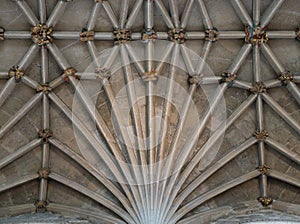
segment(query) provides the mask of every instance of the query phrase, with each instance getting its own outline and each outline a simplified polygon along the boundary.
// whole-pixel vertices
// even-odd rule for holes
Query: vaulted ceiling
[[[266,209],[272,211],[265,214],[283,214],[293,221],[300,215],[300,107],[300,53],[299,37],[300,1],[296,0],[83,0],[3,0],[0,4],[0,98],[0,217],[33,212],[52,212],[86,219],[99,223],[227,223],[247,213]]]

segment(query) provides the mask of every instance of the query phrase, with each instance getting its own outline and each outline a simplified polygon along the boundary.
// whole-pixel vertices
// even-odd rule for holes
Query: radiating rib
[[[25,69],[30,65],[38,51],[39,51],[39,49],[38,45],[34,44],[32,44],[23,57],[18,64],[19,68],[23,70],[27,70]]]
[[[17,0],[19,1],[15,1],[18,6],[26,17],[29,23],[33,26],[37,25],[39,22],[35,15],[34,14],[31,9],[28,5],[24,0]]]
[[[300,75],[297,75],[293,77],[295,83],[300,83]],[[1,76],[1,71],[0,73],[0,78]]]
[[[128,55],[126,49],[124,45],[121,45],[120,48],[122,65],[124,73],[125,85],[127,86],[127,90],[129,103],[129,107],[131,108],[132,112],[131,114],[134,126],[135,131],[137,136],[137,145],[139,150],[141,163],[143,166],[147,165],[146,148],[146,146],[144,140],[144,135],[143,133],[141,119],[139,107],[137,103],[137,99],[136,92],[133,81],[134,79],[131,68]],[[145,172],[144,168],[142,172]]]
[[[155,113],[155,102],[154,81],[146,81],[145,85],[146,85],[145,89],[146,105],[146,133],[147,139],[146,141],[148,153],[148,158],[150,182],[150,204],[148,204],[148,208],[150,208],[149,218],[153,217],[154,205],[154,190],[156,182],[156,172],[155,168],[157,149],[156,142],[156,136]],[[154,45],[152,41],[147,41],[145,48],[146,72],[151,73],[154,69],[154,63],[153,59],[154,55]]]
[[[4,34],[4,38],[7,39],[31,39],[31,32],[29,31],[5,31]]]
[[[108,84],[108,82],[106,82],[104,87],[106,94],[114,108],[112,108],[113,112],[116,117],[121,133],[122,137],[126,143],[127,148],[127,152],[130,161],[126,161],[126,159],[122,153],[116,146],[115,144],[109,143],[112,150],[117,158],[117,161],[121,161],[125,165],[119,164],[125,174],[125,176],[129,183],[133,183],[137,182],[138,183],[142,182],[140,173],[138,168],[134,167],[137,165],[137,160],[135,152],[133,147],[131,143],[127,132],[126,132],[124,123],[122,120],[121,114],[116,105],[113,105],[114,98],[113,93],[111,88]],[[90,104],[90,100],[81,84],[74,81],[76,80],[72,77],[69,78],[76,89],[77,92],[80,96],[81,100],[87,108],[90,115],[95,121],[99,129],[103,135],[111,135],[109,139],[113,138],[111,134],[108,130],[104,120],[101,116],[98,111],[95,111],[93,105]],[[137,197],[136,201],[144,203],[143,193],[140,185],[135,186],[131,184],[129,186],[132,190],[135,197]],[[127,165],[127,162],[133,165],[133,173],[130,169]],[[136,192],[136,188],[137,188],[139,192]],[[137,207],[141,209],[144,207]],[[99,122],[100,118],[102,120]],[[102,123],[102,125],[99,124]]]
[[[245,44],[241,49],[238,54],[234,59],[231,65],[228,70],[228,72],[233,73],[237,73],[237,72],[244,61],[245,61],[251,50],[252,46],[251,44]]]
[[[130,29],[132,26],[142,6],[143,2],[143,0],[136,0],[132,10],[129,16],[125,26],[126,29]]]
[[[181,44],[183,45],[180,45],[180,48],[181,54],[184,60],[188,74],[191,75],[198,75],[196,74],[195,73],[194,64],[193,66],[191,59],[189,52],[190,53],[189,47],[188,49],[185,45]]]
[[[252,84],[248,82],[239,80],[234,80],[233,83],[233,87],[239,88],[242,89],[249,90],[252,86]]]
[[[269,137],[265,139],[265,143],[269,145],[271,147],[291,160],[295,162],[299,165],[300,165],[300,155],[292,151],[282,144],[273,139]]]
[[[68,157],[76,162],[99,181],[102,184],[119,200],[137,224],[139,222],[137,218],[136,219],[137,216],[135,212],[132,208],[130,203],[123,193],[122,193],[116,185],[105,176],[101,173],[80,155],[76,153],[66,145],[61,142],[57,139],[53,138],[49,138],[49,142],[68,156]]]
[[[126,179],[131,182],[132,180],[130,174],[126,165],[119,164],[120,167],[118,168],[115,162],[111,157],[112,155],[107,151],[102,142],[99,141],[85,126],[79,118],[72,113],[72,111],[52,92],[48,94],[50,98],[65,114],[72,122],[90,143],[106,165],[110,169],[110,174],[105,175],[111,175],[116,178],[116,179],[120,184],[126,195],[131,202],[134,209],[139,216],[139,207],[141,207],[140,203],[139,195],[134,188],[137,186],[130,186],[133,192],[133,198],[132,196],[129,188],[126,184]],[[117,160],[117,162],[121,161],[122,155],[122,152],[112,148],[113,153]],[[138,218],[142,221],[141,217]],[[119,168],[122,170],[120,172]]]
[[[42,93],[38,93],[35,95],[29,100],[27,102],[24,106],[11,117],[9,118],[5,124],[1,127],[0,132],[0,138],[2,138],[15,124],[31,110],[41,98],[42,97]]]
[[[179,44],[174,44],[172,55],[170,60],[169,75],[168,79],[169,79],[166,92],[166,95],[164,99],[164,106],[162,114],[161,123],[159,130],[160,145],[158,153],[158,161],[160,161],[158,169],[158,180],[162,180],[160,185],[162,186],[157,185],[156,189],[155,204],[157,211],[161,211],[161,205],[165,189],[167,183],[167,179],[169,172],[166,176],[162,176],[163,170],[164,170],[163,163],[166,154],[167,154],[166,150],[167,144],[167,137],[163,135],[167,132],[171,113],[172,103],[172,99],[174,88],[174,83],[176,70],[176,66],[179,60],[180,48]],[[172,149],[170,149],[170,154],[172,157]],[[187,108],[190,106],[186,105],[187,106],[182,108]],[[190,101],[187,101],[188,105]],[[178,128],[175,129],[178,130]],[[172,161],[172,159],[169,160]]]
[[[124,221],[118,218],[112,216],[112,215],[105,212],[101,210],[95,210],[79,208],[78,207],[70,206],[54,203],[49,203],[49,205],[47,207],[47,211],[57,213],[65,212],[74,214],[82,216],[86,216],[95,218],[98,221],[105,222],[103,223],[110,224],[116,224],[114,223],[122,224],[126,224]]]
[[[282,84],[281,80],[277,79],[273,80],[271,80],[264,82],[266,86],[267,89],[277,87],[282,86]]]
[[[258,130],[264,130],[263,108],[263,101],[261,95],[258,95],[256,103],[257,125]],[[265,160],[265,146],[263,141],[259,141],[261,142],[258,142],[258,152],[259,166],[264,166],[266,161]],[[267,176],[264,174],[263,173],[260,177],[260,186],[261,196],[263,197],[267,197]]]
[[[190,12],[192,9],[192,5],[193,7],[194,0],[188,0],[185,6],[185,8],[182,14],[181,19],[181,28],[184,28],[182,29],[186,28],[188,21],[188,20],[190,16]]]
[[[16,84],[15,78],[14,77],[10,77],[8,81],[7,80],[5,84],[2,88],[0,94],[0,108],[6,100],[11,94],[15,88]]]
[[[136,181],[139,195],[140,195],[141,201],[145,206],[145,202],[146,203],[144,199],[143,187],[140,183],[144,183],[143,179],[140,168],[135,166],[139,165],[138,163],[136,151],[133,144],[132,143],[126,127],[125,123],[123,119],[123,116],[117,104],[115,102],[114,104],[115,98],[110,84],[107,80],[103,82],[102,81],[104,90],[112,108],[112,111],[115,117],[117,122],[116,122],[119,129],[120,130],[122,139],[123,139],[127,149],[127,154],[129,157],[129,161],[127,162],[132,165],[133,169],[132,173],[133,173],[135,181]],[[126,162],[126,158],[120,158],[125,162]],[[141,207],[142,210],[146,207]],[[126,171],[130,173],[130,170]],[[133,184],[135,184],[134,181]]]
[[[124,121],[120,110],[117,104],[115,102],[114,104],[115,98],[110,83],[105,79],[103,79],[102,82],[104,90],[112,108],[112,112],[113,112],[116,118],[119,130],[120,130],[122,139],[123,139],[126,145],[130,161],[132,165],[138,165],[137,156],[135,148],[132,143],[129,135]],[[115,46],[112,50],[110,55],[104,65],[103,68],[109,70],[111,66],[119,51],[119,47]],[[89,48],[92,53],[91,52],[92,57],[94,57],[95,53],[95,48],[93,44],[94,43],[89,43]],[[141,180],[141,176],[139,172],[134,172],[137,179],[137,180]],[[98,63],[96,58],[93,58],[94,62],[95,60],[97,67],[102,66]]]
[[[200,84],[204,85],[209,84],[216,84],[221,82],[219,81],[223,78],[219,76],[211,76],[209,77],[203,77],[200,82]]]
[[[30,87],[31,88],[35,90],[36,90],[39,85],[40,84],[36,81],[25,75],[24,75],[21,80],[22,82],[23,83]]]
[[[170,209],[174,199],[184,183],[186,179],[192,171],[197,164],[199,164],[199,163],[204,156],[215,144],[222,136],[225,132],[244,112],[255,100],[256,99],[256,95],[250,95],[230,116],[227,120],[222,123],[219,127],[211,136],[205,144],[201,147],[185,169],[178,179],[178,183],[176,185],[173,189],[171,196],[169,198],[167,206],[165,211],[169,211],[168,216],[174,215],[168,210]],[[182,158],[180,155],[178,158]]]
[[[204,2],[204,0],[197,0],[199,4],[201,12],[201,13],[203,20],[204,25],[206,29],[213,29],[213,25],[210,18]]]
[[[185,142],[187,142],[184,146],[178,157],[178,161],[175,162],[176,164],[173,170],[181,170],[185,162],[197,141],[200,135],[203,131],[211,115],[217,106],[224,93],[227,88],[227,83],[222,83],[218,88],[216,93],[210,104],[208,109],[206,110],[205,114],[200,123],[196,128],[192,136]],[[163,204],[162,209],[161,215],[165,216],[164,211],[168,210],[167,203],[173,202],[169,198],[172,191],[173,190],[173,196],[176,196],[175,192],[180,189],[185,180],[193,169],[199,162],[202,156],[203,151],[199,150],[197,154],[184,170],[183,173],[179,179],[179,183],[175,186],[175,183],[180,172],[176,172],[171,178],[167,190],[166,197],[164,201],[164,206]],[[231,65],[228,70],[229,72],[236,73],[239,68],[249,53],[250,49],[251,49],[251,45],[244,45],[236,57]],[[162,217],[161,221],[164,219]],[[197,161],[193,163],[193,161]],[[174,187],[175,191],[173,189]]]
[[[291,82],[288,82],[287,87],[287,88],[294,97],[298,103],[299,105],[300,103],[300,91],[298,87],[295,83]]]
[[[248,13],[245,7],[241,1],[239,0],[231,0],[231,2],[237,14],[245,26],[252,26],[253,23],[251,18]]]
[[[167,58],[169,57],[172,51],[174,46],[175,46],[174,42],[169,42],[166,48],[165,50],[164,48],[164,55],[163,53],[162,58],[159,59],[159,62],[157,66],[156,67],[156,71],[159,76],[161,72],[163,67],[166,65]]]
[[[171,156],[166,165],[166,168],[164,168],[166,171],[166,175],[161,179],[163,179],[160,197],[158,205],[158,209],[160,212],[165,189],[167,182],[167,177],[169,177],[172,173],[168,172],[172,170],[174,160],[173,159],[174,155],[175,157],[175,152],[173,151],[177,148],[175,148],[178,143],[181,132],[182,132],[183,126],[187,117],[188,110],[192,101],[192,97],[196,89],[197,85],[193,84],[194,85],[191,85],[189,89],[188,98],[184,100],[184,104],[180,113],[180,119],[178,124],[177,125],[175,133],[173,137],[172,143],[169,152],[170,150],[170,156]],[[198,67],[196,69],[196,74],[200,75],[203,71],[205,63],[206,60],[211,46],[211,42],[206,42],[202,53],[200,58],[202,59],[199,63]],[[176,55],[180,53],[178,52],[174,52],[174,56],[172,57],[176,57]],[[165,107],[165,112],[167,112],[168,107]],[[173,62],[175,63],[170,63],[176,65],[176,61]],[[163,150],[161,153],[164,154]],[[160,171],[162,168],[161,166]]]
[[[223,157],[219,160],[212,166],[208,169],[206,170],[202,173],[195,179],[177,196],[172,205],[172,206],[168,212],[169,214],[166,219],[167,220],[171,218],[172,216],[180,206],[185,199],[199,186],[203,183],[215,173],[232,160],[245,151],[255,144],[258,141],[253,137],[251,137],[241,144],[230,149],[230,152]]]
[[[44,178],[41,178],[40,182],[39,193],[39,199],[40,201],[44,201],[47,200],[48,186],[48,180]],[[49,147],[49,143],[45,143],[44,145],[43,143],[42,160],[42,169],[46,169],[49,168],[49,158],[50,156],[49,151],[50,153]]]
[[[284,68],[267,44],[262,44],[262,48],[261,48],[264,55],[275,71],[278,75],[282,74],[285,70]],[[288,82],[287,87],[288,89],[300,105],[300,92],[297,86],[292,82]]]
[[[39,20],[41,24],[44,24],[46,21],[47,14],[46,7],[46,0],[40,0],[38,1],[39,13]]]
[[[245,38],[245,34],[246,35],[244,31],[219,31],[218,38],[221,39],[241,39]]]
[[[98,57],[98,52],[96,47],[93,41],[88,41],[87,43],[88,49],[93,61],[94,65],[98,67],[99,65],[100,67],[100,65],[97,59]],[[95,74],[94,75],[95,77]]]
[[[128,15],[129,4],[129,0],[123,0],[121,4],[121,10],[120,14],[119,25],[120,29],[123,29],[125,25],[126,20]]]
[[[206,35],[205,37],[205,32],[199,32],[195,31],[197,32],[189,31],[191,32],[186,32],[185,35],[186,39],[189,40],[194,40],[205,39]]]
[[[174,83],[176,71],[176,65],[178,65],[180,51],[180,47],[179,44],[175,44],[173,48],[172,56],[171,56],[169,72],[168,71],[169,76],[168,79],[169,79],[166,91],[166,93],[164,101],[164,108],[162,116],[162,122],[159,129],[160,131],[159,137],[161,138],[161,142],[159,150],[158,159],[158,161],[162,161],[166,152],[167,142],[167,138],[163,139],[163,135],[166,131],[168,128],[169,120],[170,114],[171,116],[172,99],[174,87]],[[160,172],[160,169],[157,171]]]
[[[267,31],[267,34],[269,38],[276,39],[276,38],[283,39],[295,39],[296,37],[296,32],[294,31]]]
[[[46,46],[42,46],[41,49],[41,69],[42,79],[42,83],[46,83],[48,82],[49,74],[49,70],[48,72],[49,67],[48,58],[48,53],[47,48]]]
[[[72,180],[53,172],[51,172],[48,177],[62,184],[79,192],[92,199],[106,207],[121,217],[127,222],[130,223],[134,222],[128,213],[121,207],[112,200],[107,198],[106,197],[91,190],[82,185],[78,184],[77,182],[73,181]]]
[[[200,57],[200,61],[197,65],[196,70],[196,75],[201,75],[203,72],[206,65],[206,61],[212,45],[212,42],[210,41],[206,41],[203,47],[202,53],[201,53]]]
[[[294,130],[300,134],[300,126],[297,121],[292,118],[275,100],[266,93],[263,93],[262,95],[264,100],[277,114],[291,126]]]
[[[179,17],[178,13],[178,9],[176,0],[169,0],[169,4],[171,16],[173,20],[173,22],[175,26],[175,28],[177,28],[178,29],[180,25]]]
[[[89,114],[93,120],[95,120],[96,125],[107,142],[110,148],[111,148],[116,151],[119,151],[120,147],[118,147],[117,143],[113,136],[102,117],[98,111],[94,109],[94,106],[90,98],[87,94],[82,85],[80,82],[76,82],[73,77],[70,77],[71,84],[75,87],[78,94],[78,95],[83,103],[86,107]],[[92,41],[90,46],[94,46]],[[65,68],[69,67],[68,63]],[[95,62],[97,61],[96,59]]]
[[[170,224],[171,224],[175,223],[186,214],[194,208],[200,205],[206,201],[216,196],[233,188],[237,186],[255,178],[260,175],[260,173],[257,169],[234,179],[228,182],[214,188],[214,189],[207,192],[194,199],[185,205],[176,212],[170,221],[166,222]]]
[[[145,53],[145,57],[146,65],[145,65],[147,73],[148,72],[150,72],[154,70],[154,60],[153,62],[154,56],[154,43],[152,41],[148,41],[150,42],[147,42],[145,48],[146,48]]]
[[[56,24],[59,20],[63,14],[68,4],[68,2],[61,0],[59,0],[56,5],[52,12],[51,13],[46,23],[46,24],[48,27],[52,27],[56,25]]]
[[[115,13],[110,4],[109,1],[102,1],[103,8],[104,8],[112,24],[114,29],[115,29],[119,28],[117,19]]]
[[[144,4],[145,4],[145,28],[147,31],[151,31],[153,27],[154,18],[153,15],[153,0],[146,0]]]
[[[140,168],[134,166],[138,165],[138,160],[136,152],[135,147],[132,142],[128,133],[127,128],[123,119],[123,115],[121,113],[120,109],[117,104],[114,103],[115,97],[110,84],[106,79],[102,79],[102,84],[107,97],[112,108],[113,113],[116,118],[117,124],[121,134],[121,136],[125,143],[127,151],[126,154],[129,155],[129,161],[133,166],[133,174],[136,181],[138,183],[144,183],[144,181]],[[109,70],[113,62],[117,56],[119,52],[119,46],[114,46],[109,56],[104,64],[103,69]],[[93,60],[96,64],[97,68],[101,66],[95,57],[96,48],[93,42],[89,41],[88,43],[89,49],[93,58]],[[140,184],[138,186],[139,193],[142,200],[143,208],[145,208],[145,204],[144,197],[145,196],[142,188],[143,188]]]
[[[131,60],[134,64],[137,70],[140,75],[145,73],[145,71],[144,67],[138,58],[134,51],[134,50],[131,45],[127,44],[125,46],[131,59]]]
[[[5,183],[0,185],[0,193],[2,192],[18,186],[34,180],[38,178],[40,176],[37,174],[30,174],[32,175],[27,175],[14,180],[14,182],[5,182]]]
[[[183,165],[190,154],[200,135],[203,131],[211,115],[224,93],[227,87],[227,86],[224,82],[218,89],[213,100],[211,101],[213,102],[207,110],[206,109],[205,116],[201,119],[201,123],[195,129],[195,130],[192,135],[186,142],[187,142],[181,150],[177,160],[173,161],[174,167],[171,168],[171,172],[178,171],[175,174],[170,177],[170,180],[168,185],[166,189],[167,189],[166,193],[163,195],[165,196],[163,201],[162,208],[161,216],[165,216],[166,215],[166,211],[168,211],[167,207],[167,203],[171,202],[170,201],[169,198],[175,187],[176,189],[178,185],[175,185],[175,183],[179,174],[179,169],[180,171],[183,166]],[[163,218],[159,220],[162,222]]]
[[[48,48],[53,57],[58,64],[61,69],[64,70],[70,67],[69,64],[64,57],[61,52],[54,43],[51,43],[47,45]]]
[[[271,4],[266,10],[263,14],[261,18],[261,27],[266,27],[270,22],[276,13],[284,2],[286,0],[274,0]]]
[[[267,175],[281,181],[285,183],[287,183],[295,186],[299,188],[300,188],[300,183],[299,179],[295,178],[291,176],[274,170],[273,170]]]
[[[80,36],[80,32],[78,31],[53,31],[52,36],[54,39],[58,39],[75,40],[79,40]],[[110,35],[112,36],[111,32]]]
[[[86,29],[89,30],[94,30],[97,18],[97,17],[99,14],[101,7],[102,4],[98,3],[100,2],[96,2],[93,8],[90,16],[88,22]]]
[[[59,86],[63,83],[65,82],[64,78],[60,76],[59,76],[53,80],[49,83],[49,88],[50,86],[53,90],[54,89]]]
[[[21,147],[12,153],[5,157],[0,160],[0,169],[1,169],[9,164],[13,162],[27,153],[41,144],[42,140],[40,139],[36,139]]]
[[[168,37],[168,32],[156,32],[157,38],[159,40],[168,40],[169,36]]]
[[[126,49],[123,44],[120,46],[121,56],[121,60],[124,73],[125,84],[127,88],[127,92],[128,96],[129,106],[131,109],[131,115],[135,132],[137,137],[137,143],[139,158],[141,162],[141,168],[143,181],[145,189],[145,198],[146,202],[145,203],[150,200],[147,192],[149,191],[147,182],[148,182],[147,178],[149,174],[148,172],[147,153],[146,148],[147,150],[144,140],[144,136],[142,127],[139,107],[137,102],[137,98],[133,81],[134,79],[131,68],[128,55]]]
[[[115,156],[117,157],[118,161],[126,162],[124,156],[117,146],[114,139],[107,126],[105,122],[97,110],[94,110],[94,106],[89,97],[86,93],[81,83],[76,81],[73,77],[69,77],[71,83],[74,87],[83,104],[84,104],[93,120],[95,119],[96,125],[109,145]],[[68,63],[64,58],[60,51],[53,44],[54,48],[49,48],[51,53],[56,56],[54,57],[58,62],[63,70],[70,67]],[[128,169],[127,165],[117,164],[123,169],[128,171],[124,173],[127,180],[131,183],[132,180],[131,173]],[[141,201],[138,196],[141,195],[141,190],[139,186],[139,194],[136,191],[136,186],[130,186],[137,203]],[[115,57],[117,52],[113,50],[110,56],[107,60],[105,66],[109,66],[105,68],[109,68],[113,62],[113,57]],[[109,82],[105,82],[104,85],[105,90],[109,99],[112,100],[112,92],[108,86]],[[135,164],[135,157],[129,149],[128,153],[130,157],[132,163]],[[139,177],[138,173],[134,173],[138,181]],[[135,207],[139,208],[142,206],[137,206]],[[115,114],[116,109],[115,107],[114,112]],[[126,132],[125,132],[121,134],[126,134]],[[117,47],[114,49],[118,49]],[[97,62],[97,60],[94,61]],[[120,116],[117,117],[120,118]]]
[[[262,52],[264,56],[265,56],[267,60],[270,64],[276,73],[279,74],[283,73],[285,70],[283,66],[281,64],[278,59],[274,54],[270,48],[267,44],[262,44],[261,47]]]
[[[253,22],[255,26],[258,26],[260,21],[260,16],[261,4],[261,0],[253,0]]]
[[[163,3],[161,0],[155,0],[155,4],[162,14],[162,16],[166,24],[169,29],[174,29],[174,26],[168,12]]]
[[[253,72],[254,82],[258,82],[261,81],[261,77],[260,72],[261,74],[260,55],[260,50],[258,46],[259,45],[255,45],[253,48]]]
[[[48,63],[48,52],[46,46],[42,46],[41,49],[41,79],[43,84],[49,83],[48,82],[48,78],[49,74],[48,69],[49,64]],[[43,93],[42,106],[42,118],[43,130],[51,129],[50,128],[50,110],[49,99],[47,95]],[[42,164],[41,168],[44,169],[48,169],[50,164],[49,165],[50,151],[50,146],[48,142],[44,142],[42,152]],[[46,201],[47,199],[48,185],[48,180],[44,178],[41,178],[40,182],[39,195],[39,200],[42,201]]]

